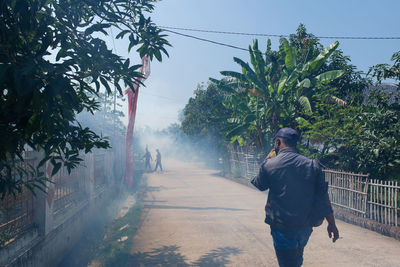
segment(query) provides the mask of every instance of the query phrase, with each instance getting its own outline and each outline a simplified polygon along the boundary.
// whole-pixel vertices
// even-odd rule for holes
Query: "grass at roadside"
[[[80,240],[75,244],[73,249],[65,256],[57,267],[82,266],[90,266],[94,267],[103,266],[126,266],[128,262],[124,262],[129,256],[130,249],[132,246],[132,239],[140,225],[142,209],[142,196],[146,189],[146,180],[141,177],[137,184],[129,193],[125,191],[120,193],[121,198],[98,212],[91,222],[82,233]],[[127,212],[123,217],[116,217],[121,208],[121,201],[129,197],[129,195],[135,197],[135,203]],[[124,206],[123,210],[128,206]]]
[[[97,250],[94,257],[101,266],[129,266],[129,261],[130,253],[133,243],[133,238],[138,228],[140,227],[142,211],[142,197],[146,189],[146,179],[142,177],[135,188],[135,203],[124,216],[115,219],[105,227],[103,238],[98,244]]]
[[[126,266],[129,260],[131,247],[132,247],[132,240],[140,224],[140,220],[142,211],[142,204],[137,202],[128,212],[125,216],[117,219],[106,229],[105,235],[99,247],[99,251],[97,253],[99,256],[99,260],[102,266]]]
[[[132,239],[140,225],[140,222],[142,210],[142,205],[139,197],[137,197],[136,202],[123,217],[115,219],[105,219],[108,215],[103,214],[103,216],[99,214],[90,226],[84,231],[80,240],[74,247],[72,251],[66,255],[58,267],[81,266],[91,266],[95,267],[100,266],[126,266],[125,261],[128,259],[130,250],[132,246]]]

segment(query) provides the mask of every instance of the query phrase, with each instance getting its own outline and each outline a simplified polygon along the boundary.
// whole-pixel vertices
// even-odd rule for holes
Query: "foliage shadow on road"
[[[154,203],[166,203],[169,201],[163,200],[142,200],[143,203],[149,203],[147,202]]]
[[[145,192],[157,192],[167,189],[166,187],[162,186],[146,186],[144,189]]]
[[[246,211],[246,209],[227,208],[223,207],[201,207],[183,206],[175,206],[157,205],[144,205],[144,208],[147,209],[171,209],[190,210],[215,210],[234,211]]]
[[[182,267],[195,266],[202,267],[225,266],[230,263],[229,256],[233,255],[237,255],[241,253],[241,249],[230,247],[225,247],[214,249],[200,257],[199,259],[192,263],[187,263],[187,258],[178,251],[180,247],[175,245],[173,246],[164,246],[160,248],[155,248],[148,252],[139,252],[132,255],[129,260],[129,266],[171,266]]]

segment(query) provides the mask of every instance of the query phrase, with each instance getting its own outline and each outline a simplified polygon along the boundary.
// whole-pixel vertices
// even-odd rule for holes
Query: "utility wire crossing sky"
[[[166,32],[168,29],[173,30],[178,30],[187,31],[198,32],[211,33],[220,34],[239,35],[252,36],[275,37],[285,37],[287,38],[291,35],[287,34],[283,34],[279,35],[275,34],[255,33],[234,32],[224,31],[209,30],[199,29],[189,28],[177,27],[163,26],[159,26],[159,28],[164,29]],[[352,40],[350,39],[357,40],[400,40],[400,37],[382,37],[374,36],[376,37],[371,36],[369,37],[363,36],[365,37],[347,36],[315,36],[316,38],[321,39],[333,39],[338,40],[343,39]]]

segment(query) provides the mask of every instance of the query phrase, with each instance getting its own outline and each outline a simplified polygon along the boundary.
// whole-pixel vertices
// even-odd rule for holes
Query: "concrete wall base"
[[[61,218],[57,218],[61,223],[53,229],[45,236],[38,235],[35,229],[30,230],[22,235],[8,246],[0,250],[0,266],[56,266],[62,259],[66,252],[70,250],[80,239],[83,231],[97,212],[101,212],[103,207],[107,205],[115,194],[109,190],[104,190],[89,200],[82,203],[78,203],[74,208],[70,208],[68,213],[70,216],[63,214]]]
[[[348,223],[349,223],[360,226],[367,229],[377,232],[386,236],[392,237],[398,240],[400,240],[400,227],[383,224],[373,220],[355,215],[341,208],[335,207],[333,207],[334,209],[335,218],[339,219]]]

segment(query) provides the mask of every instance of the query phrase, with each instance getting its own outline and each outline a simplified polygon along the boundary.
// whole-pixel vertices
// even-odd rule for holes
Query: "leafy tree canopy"
[[[318,159],[326,166],[333,168],[340,168],[350,171],[368,173],[375,179],[387,179],[400,178],[398,174],[400,169],[400,108],[399,104],[400,98],[399,89],[389,92],[385,86],[377,84],[374,89],[368,88],[367,100],[362,103],[355,102],[341,106],[328,104],[327,94],[331,91],[337,93],[338,88],[330,88],[326,90],[320,90],[314,96],[319,104],[310,118],[299,121],[299,127],[303,133],[303,138],[308,140],[306,148],[302,151]],[[380,64],[371,68],[369,73],[380,82],[386,79],[397,82],[399,88],[400,80],[399,69],[400,53],[396,52],[392,58],[394,65]]]
[[[194,144],[198,146],[200,152],[204,153],[211,148],[223,151],[225,146],[224,140],[220,132],[226,123],[225,121],[220,119],[226,117],[230,114],[230,110],[221,104],[224,98],[224,94],[218,89],[214,83],[211,82],[206,85],[201,83],[194,92],[194,97],[190,98],[183,111],[183,120],[181,124],[181,128],[184,133],[190,137]],[[210,147],[205,146],[206,142]]]
[[[154,9],[153,1],[141,0],[3,0],[0,7],[0,136],[0,194],[20,191],[23,184],[33,187],[21,178],[15,179],[13,168],[16,158],[23,160],[24,151],[29,147],[34,150],[43,151],[44,159],[41,164],[50,159],[54,167],[53,174],[59,170],[63,163],[69,170],[81,161],[79,151],[89,152],[94,147],[105,148],[109,147],[108,142],[89,129],[81,126],[76,120],[75,115],[85,110],[92,113],[99,107],[95,97],[102,86],[109,94],[114,86],[122,94],[121,83],[131,86],[141,75],[138,71],[140,65],[132,65],[129,59],[124,59],[112,52],[107,46],[103,38],[107,38],[108,30],[114,29],[117,39],[128,38],[129,42],[128,50],[136,49],[141,57],[146,56],[162,61],[162,54],[169,55],[165,49],[169,44],[162,32],[146,15]]]

